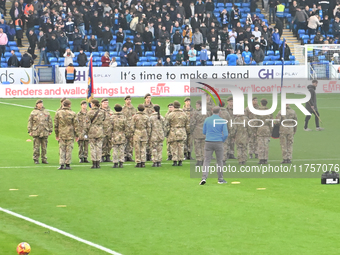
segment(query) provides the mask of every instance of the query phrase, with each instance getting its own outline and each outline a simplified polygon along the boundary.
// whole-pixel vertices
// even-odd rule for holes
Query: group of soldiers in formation
[[[59,146],[59,169],[70,169],[74,139],[78,143],[80,163],[88,163],[88,148],[90,144],[92,168],[100,168],[100,162],[114,162],[113,168],[123,168],[123,163],[127,161],[136,161],[136,167],[145,167],[145,161],[153,161],[153,167],[161,167],[163,143],[167,137],[167,153],[168,159],[173,161],[172,166],[182,166],[182,162],[186,159],[192,159],[191,152],[194,146],[196,161],[196,166],[203,166],[205,137],[203,133],[203,125],[206,118],[211,116],[214,105],[210,97],[207,97],[207,114],[203,115],[201,111],[202,102],[198,99],[195,110],[191,106],[191,101],[189,97],[185,97],[183,109],[178,101],[169,104],[167,112],[164,117],[160,115],[160,106],[152,103],[150,94],[146,94],[144,98],[145,102],[138,105],[137,109],[132,105],[130,96],[126,96],[124,107],[117,103],[112,111],[109,105],[108,99],[104,98],[100,102],[95,99],[90,100],[91,107],[88,111],[86,101],[81,101],[81,109],[77,114],[71,110],[71,101],[65,98],[61,98],[61,106],[56,112],[54,120],[54,130]],[[237,157],[239,164],[245,164],[249,154],[249,158],[259,158],[259,164],[267,164],[269,143],[273,127],[271,122],[265,120],[274,118],[271,114],[262,116],[253,114],[247,106],[244,115],[233,115],[233,98],[229,97],[225,108],[225,102],[220,103],[220,117],[228,121],[228,138],[224,143],[224,151],[223,160],[225,164],[228,159],[234,159],[235,143],[237,150]],[[33,137],[34,145],[33,159],[35,164],[39,164],[40,148],[42,163],[48,164],[46,154],[48,136],[53,132],[53,124],[50,114],[43,106],[43,100],[36,100],[36,106],[30,115],[28,122],[28,134]],[[281,110],[275,118],[280,122],[286,119],[285,126],[280,126],[280,142],[282,151],[283,163],[290,163],[292,158],[292,149],[294,137],[297,128],[292,121],[298,119],[294,110],[287,105],[287,115],[281,115]],[[267,99],[262,99],[259,107],[257,98],[253,97],[252,102],[255,109],[267,110]],[[264,124],[260,127],[249,127],[248,120],[262,120]],[[133,147],[135,151],[135,160],[132,159]],[[245,123],[245,125],[235,125],[235,123]],[[112,161],[110,157],[112,149]]]

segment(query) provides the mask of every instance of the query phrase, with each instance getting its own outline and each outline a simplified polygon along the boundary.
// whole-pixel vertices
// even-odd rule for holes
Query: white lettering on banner
[[[31,68],[0,68],[0,85],[1,83],[18,84],[25,84],[25,85],[34,83],[33,82],[33,69]]]
[[[236,79],[249,79],[253,78],[268,79],[281,78],[281,66],[203,66],[205,67],[198,66],[194,67],[190,66],[180,67],[119,67],[115,68],[105,67],[94,67],[94,83],[106,83],[112,80],[116,83],[123,83],[127,82],[131,83],[150,82],[188,82],[193,79],[198,79],[202,80],[213,79],[231,80]],[[304,66],[285,66],[284,77],[289,78],[306,78],[306,71]],[[76,78],[75,83],[80,83],[87,82],[88,67],[76,67]],[[63,83],[65,83],[65,68],[59,68],[60,75],[63,79]]]

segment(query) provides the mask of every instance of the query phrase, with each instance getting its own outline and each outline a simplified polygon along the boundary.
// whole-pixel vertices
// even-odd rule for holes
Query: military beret
[[[257,97],[253,97],[252,100],[254,100],[259,99]]]
[[[65,106],[67,106],[71,105],[71,101],[67,99],[66,98],[63,102],[64,107]]]
[[[107,98],[103,98],[101,101],[102,104],[104,102],[107,101],[109,100]]]
[[[263,98],[261,100],[261,104],[263,102],[268,103],[267,99]]]
[[[221,107],[224,107],[225,106],[225,102],[223,101],[221,101],[222,103],[223,104],[219,103],[220,108]]]
[[[233,97],[231,96],[230,95],[227,99],[227,101],[233,101]]]
[[[87,104],[86,100],[82,100],[80,105],[85,104]]]
[[[197,100],[199,101],[196,101],[196,104],[202,105],[202,104],[201,100]]]
[[[99,105],[99,101],[95,99],[92,99],[91,102],[92,103],[96,105]]]
[[[150,92],[149,94],[148,92],[144,97],[144,99],[149,96],[151,96]]]
[[[131,97],[132,96],[128,95],[123,99],[125,100],[129,98],[131,99]]]
[[[178,101],[174,101],[173,105],[174,103],[174,108],[180,108],[180,103]]]
[[[184,100],[184,102],[192,100],[189,98],[191,97],[186,97]]]
[[[139,111],[144,111],[145,108],[143,104],[139,104],[137,108],[138,108]]]
[[[36,101],[36,105],[40,103],[43,103],[43,100],[40,99]]]
[[[174,106],[173,103],[169,103],[168,106],[168,107],[173,106]]]
[[[66,99],[66,97],[64,97],[60,99],[60,101],[61,103],[65,101]]]

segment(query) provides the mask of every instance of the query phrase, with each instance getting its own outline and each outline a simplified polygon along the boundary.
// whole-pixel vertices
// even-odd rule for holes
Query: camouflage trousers
[[[228,139],[224,142],[223,143],[223,161],[226,161],[228,159],[228,155],[229,149]]]
[[[72,139],[67,139],[67,140],[59,138],[59,163],[60,165],[71,164],[71,160],[74,143],[74,140]]]
[[[124,162],[125,162],[124,154],[125,148],[125,144],[113,144],[112,146],[113,150],[112,155],[112,159],[113,163]]]
[[[133,136],[128,136],[130,137],[126,137],[125,152],[125,156],[127,157],[131,157],[132,159],[133,151]]]
[[[78,140],[78,146],[79,150],[78,154],[80,159],[83,158],[88,158],[88,149],[89,141],[87,140]]]
[[[38,160],[40,155],[40,146],[41,148],[41,158],[42,160],[46,160],[47,158],[46,153],[47,155],[47,149],[48,137],[33,137],[33,158],[34,160]]]
[[[185,140],[180,140],[182,141],[176,141],[170,142],[170,149],[173,161],[184,161],[184,146]]]
[[[152,143],[148,141],[147,143],[146,141],[146,154],[151,155],[152,151],[151,144]]]
[[[204,153],[205,139],[194,139],[194,144],[196,160],[199,161],[204,161]]]
[[[280,134],[280,142],[282,153],[282,158],[285,159],[292,159],[292,153],[293,149],[294,135],[292,134]]]
[[[249,154],[258,154],[258,138],[256,132],[251,132],[250,136],[249,137],[249,141],[248,145],[249,149]]]
[[[266,159],[267,161],[268,157],[269,145],[269,141],[270,137],[263,136],[259,136],[257,139],[258,145],[258,158],[261,159]],[[249,153],[250,155],[250,152]]]
[[[234,141],[233,143],[231,136],[230,138],[229,135],[227,139],[228,147],[228,153],[232,155],[234,155],[235,147]]]
[[[170,146],[169,142],[167,141],[166,140],[167,154],[168,157],[171,155]]]
[[[106,136],[103,138],[102,149],[102,156],[110,156],[110,152],[112,147],[111,141],[111,137],[110,136]]]
[[[145,141],[138,141],[134,140],[135,158],[135,162],[137,163],[146,162],[146,150],[147,142]]]
[[[184,153],[190,152],[192,151],[193,139],[192,140],[191,135],[188,135],[186,141],[185,139],[184,148]]]
[[[100,161],[102,156],[102,148],[103,138],[91,138],[93,139],[89,139],[91,155],[91,160],[94,161]]]
[[[155,162],[161,162],[162,160],[163,141],[158,141],[160,142],[151,142],[152,150],[152,161]]]
[[[237,158],[240,164],[241,161],[242,162],[246,162],[247,160],[247,154],[248,144],[238,143],[236,143],[237,148],[237,152],[238,156]]]

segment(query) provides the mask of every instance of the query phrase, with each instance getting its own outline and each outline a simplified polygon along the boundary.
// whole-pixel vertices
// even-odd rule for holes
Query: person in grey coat
[[[194,46],[196,51],[201,51],[201,47],[203,43],[203,36],[201,32],[200,32],[198,28],[197,29],[196,27],[195,32],[193,35],[193,40]]]
[[[261,49],[259,44],[257,44],[256,43],[255,48],[253,55],[253,59],[256,63],[256,65],[262,65],[265,57],[263,50]]]
[[[325,129],[319,126],[319,117],[320,115],[318,111],[317,105],[316,92],[316,88],[318,84],[318,82],[317,80],[313,80],[311,85],[306,86],[311,94],[311,97],[309,101],[306,104],[306,108],[310,113],[315,115],[315,119],[316,129],[317,131],[321,131]],[[311,115],[307,115],[305,119],[305,123],[304,128],[305,131],[312,131],[312,130],[308,128],[308,123],[311,118]]]

